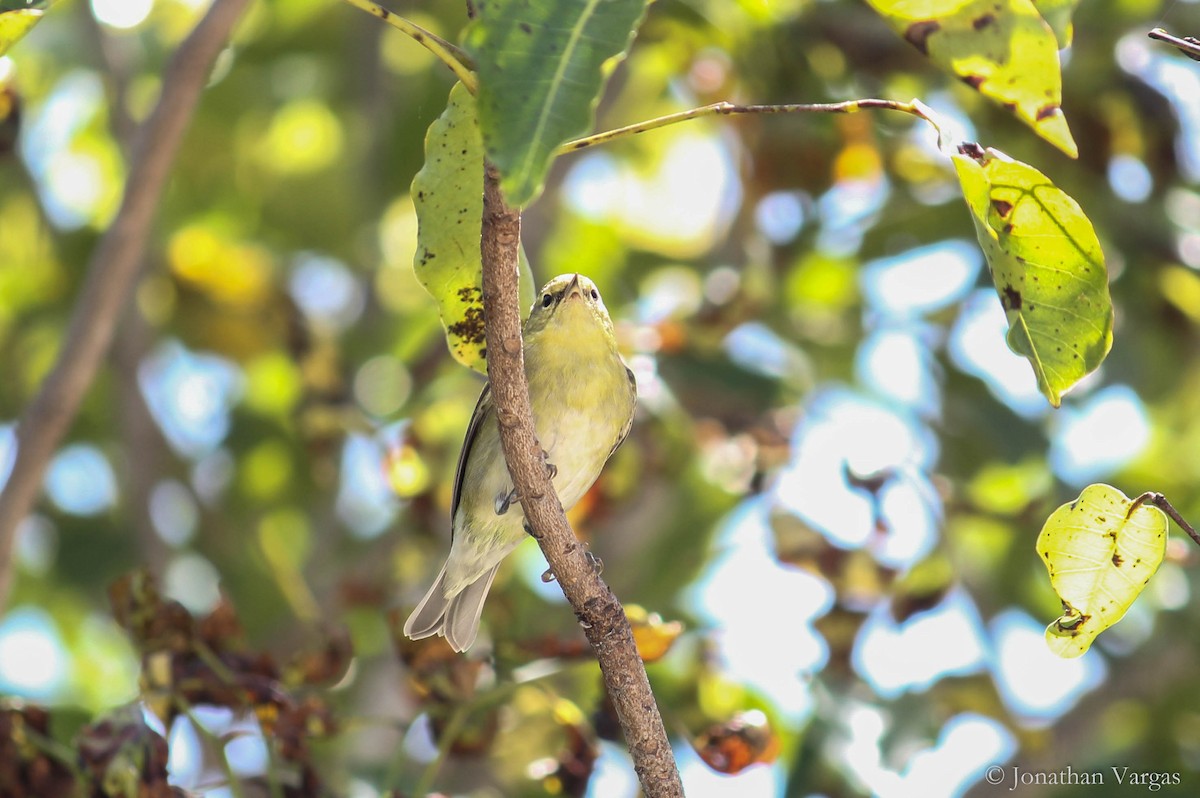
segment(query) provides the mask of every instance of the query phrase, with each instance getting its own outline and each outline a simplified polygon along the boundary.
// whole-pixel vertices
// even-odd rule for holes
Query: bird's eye
[[[542,298],[542,307],[547,308],[553,303],[553,296],[549,293],[545,293]]]
[[[593,288],[590,292],[590,295],[593,300],[598,301],[600,296],[597,289]]]

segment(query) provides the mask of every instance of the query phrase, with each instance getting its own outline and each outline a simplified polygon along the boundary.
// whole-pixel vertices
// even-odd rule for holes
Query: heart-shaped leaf
[[[1084,489],[1077,499],[1058,508],[1047,520],[1038,538],[1037,551],[1048,568],[1052,587],[1062,601],[1064,614],[1046,629],[1046,639],[1051,650],[1060,657],[1068,658],[1083,655],[1098,635],[1121,619],[1156,571],[1164,556],[1169,522],[1161,510],[1147,503],[1136,503],[1114,487],[1103,484],[1093,484]]]

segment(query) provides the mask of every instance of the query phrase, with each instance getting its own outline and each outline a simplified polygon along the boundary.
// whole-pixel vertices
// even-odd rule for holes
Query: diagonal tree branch
[[[546,470],[535,433],[525,372],[518,297],[520,217],[517,211],[507,206],[500,192],[498,171],[489,164],[486,172],[481,246],[488,373],[491,393],[496,407],[501,442],[513,483],[522,498],[522,507],[542,550],[595,651],[646,798],[671,798],[684,795],[671,748],[623,607],[593,567],[571,529]]]
[[[88,262],[86,279],[55,366],[20,419],[16,431],[17,453],[11,475],[0,496],[0,611],[7,597],[12,579],[12,553],[16,528],[36,499],[48,461],[69,428],[110,344],[123,310],[134,289],[150,231],[175,155],[215,60],[250,0],[215,0],[206,14],[179,48],[165,71],[159,102],[136,136],[122,204],[114,221],[97,246]]]

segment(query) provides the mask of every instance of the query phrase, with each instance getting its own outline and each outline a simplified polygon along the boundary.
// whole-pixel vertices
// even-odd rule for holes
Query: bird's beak
[[[574,298],[578,298],[582,299],[584,295],[583,289],[579,280],[579,274],[576,273],[566,289],[564,298],[569,299]]]

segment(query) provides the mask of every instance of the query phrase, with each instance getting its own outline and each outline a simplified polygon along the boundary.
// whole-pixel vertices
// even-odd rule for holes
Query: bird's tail
[[[457,594],[448,598],[443,594],[446,571],[445,565],[429,590],[405,623],[404,634],[415,640],[437,635],[444,636],[455,651],[464,652],[471,646],[477,636],[483,605],[499,567],[498,563]]]

